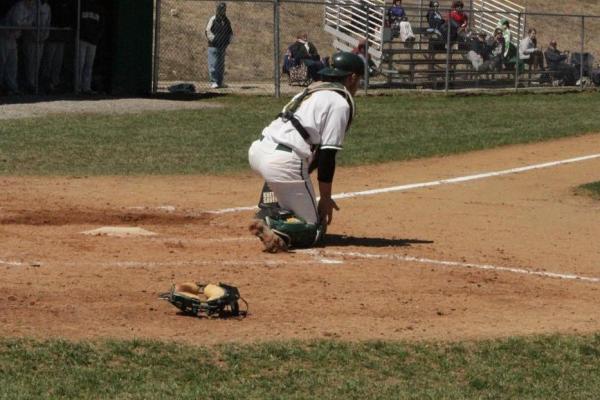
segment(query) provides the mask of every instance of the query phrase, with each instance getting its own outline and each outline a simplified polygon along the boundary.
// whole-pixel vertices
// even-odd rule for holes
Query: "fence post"
[[[75,74],[74,79],[74,89],[75,93],[79,93],[81,84],[80,61],[79,63],[80,55],[80,41],[79,41],[81,26],[81,0],[77,0],[77,17],[75,37],[74,67]]]
[[[468,28],[470,32],[472,29],[474,16],[473,7],[473,0],[470,0],[469,8],[470,12],[470,15],[468,23],[469,24]]]
[[[579,79],[580,87],[580,91],[584,90],[583,89],[583,73],[584,69],[583,65],[584,59],[584,50],[585,28],[585,16],[581,15],[581,40],[580,63],[580,81]]]
[[[485,0],[482,0],[481,3],[479,19],[479,30],[482,31],[483,29],[483,22],[485,7]]]
[[[447,41],[446,45],[447,49],[446,60],[445,89],[445,93],[446,95],[448,94],[449,86],[449,74],[451,46],[451,42],[450,37],[451,39],[452,28],[450,23],[448,21],[447,37]]]
[[[153,74],[153,78],[152,91],[155,95],[158,91],[159,69],[160,45],[161,16],[161,0],[155,0],[155,18],[154,41],[154,51]]]
[[[41,11],[40,9],[41,3],[37,1],[36,6],[36,25],[35,40],[34,55],[34,67],[33,86],[34,84],[33,90],[36,96],[39,94],[39,82],[38,78],[39,74],[41,61],[40,48],[40,37],[41,33],[40,29],[41,19]],[[30,63],[32,60],[29,60]]]
[[[422,32],[423,28],[423,0],[420,0],[419,5],[419,28]],[[422,44],[420,39],[419,44],[419,50],[422,50]],[[384,11],[384,21],[385,19],[385,9]],[[427,22],[427,27],[428,29],[429,25]]]
[[[517,32],[516,49],[516,54],[515,77],[515,91],[518,91],[519,77],[520,59],[520,55],[521,21],[522,15],[519,11],[518,18]]]
[[[279,67],[280,63],[279,30],[280,26],[279,24],[280,20],[279,11],[279,0],[273,0],[273,7],[274,29],[274,90],[274,94],[276,98],[280,98],[280,71]]]
[[[369,43],[369,25],[370,21],[369,19],[370,7],[369,5],[365,3],[365,7],[363,9],[365,13],[365,54],[368,55]],[[368,86],[369,82],[368,77],[368,68],[366,68],[365,71],[363,80],[364,86],[365,96],[368,92]],[[368,62],[367,60],[367,64],[368,66]]]

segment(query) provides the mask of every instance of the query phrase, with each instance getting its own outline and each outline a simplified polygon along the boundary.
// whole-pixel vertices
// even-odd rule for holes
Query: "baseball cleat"
[[[285,252],[289,250],[284,240],[275,233],[267,226],[263,220],[256,219],[251,223],[249,227],[249,231],[260,239],[264,246],[264,251],[270,253]]]

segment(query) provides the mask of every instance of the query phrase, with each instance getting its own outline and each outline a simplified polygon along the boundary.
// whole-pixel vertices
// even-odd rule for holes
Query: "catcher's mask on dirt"
[[[221,283],[217,285],[213,284],[192,283],[173,284],[171,291],[159,295],[160,298],[168,301],[183,312],[188,315],[225,318],[230,317],[245,317],[248,313],[248,303],[240,296],[239,291],[236,287]],[[240,312],[239,300],[243,301],[246,306],[246,310]]]

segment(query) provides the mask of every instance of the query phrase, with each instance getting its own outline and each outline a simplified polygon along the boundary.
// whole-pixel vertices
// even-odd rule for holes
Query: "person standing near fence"
[[[212,89],[228,87],[224,83],[225,57],[226,50],[232,39],[233,33],[230,22],[226,15],[226,3],[222,2],[217,5],[215,14],[209,20],[205,29],[205,34],[208,41],[208,48],[207,53],[210,84]]]
[[[73,28],[75,17],[75,13],[73,0],[50,0],[49,2],[52,12],[51,27],[58,29],[50,31],[48,39],[45,44],[41,70],[41,76],[43,83],[50,92],[56,92],[61,84],[61,76],[63,65],[65,48],[65,44],[72,38],[74,32],[67,30]]]
[[[13,29],[8,29],[0,30],[0,85],[5,87],[8,94],[21,94],[18,85],[18,46],[17,41],[22,34],[22,30],[19,28],[32,26],[35,9],[35,0],[20,0],[11,7],[5,16],[0,21],[0,26],[4,26],[13,27]]]
[[[35,93],[38,82],[39,72],[41,60],[43,54],[44,44],[49,35],[49,29],[51,18],[51,9],[47,0],[37,0],[35,6],[33,16],[33,28],[24,32],[22,41],[23,45],[23,50],[25,73],[26,92]]]
[[[93,73],[93,68],[96,54],[96,50],[104,32],[105,20],[105,15],[104,10],[100,2],[96,0],[84,0],[81,5],[80,22],[79,55],[79,69],[82,94],[94,94],[91,88]]]

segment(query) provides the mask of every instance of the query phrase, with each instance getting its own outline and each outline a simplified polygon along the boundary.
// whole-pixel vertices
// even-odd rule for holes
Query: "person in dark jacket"
[[[472,64],[474,70],[478,72],[482,72],[488,69],[490,64],[486,62],[489,58],[490,49],[486,43],[487,37],[485,32],[481,31],[476,35],[472,35],[469,41],[469,51],[467,54],[467,58]]]
[[[439,2],[431,0],[429,4],[429,9],[427,13],[427,18],[429,27],[427,31],[429,33],[434,33],[439,36],[441,36],[441,29],[445,21],[442,15],[439,10]]]
[[[569,56],[569,52],[561,52],[557,47],[557,40],[550,40],[549,46],[544,54],[547,62],[548,69],[554,77],[554,81],[558,81],[557,84],[566,85],[574,85],[579,78],[579,74],[577,70],[574,66],[567,63]]]
[[[287,64],[284,69],[288,70],[292,67],[300,65],[301,62],[306,65],[310,76],[314,80],[319,80],[318,71],[325,67],[324,63],[322,62],[316,46],[312,42],[308,41],[308,33],[305,31],[299,31],[296,36],[296,41],[289,46],[285,57],[287,61]]]
[[[81,5],[80,20],[79,59],[79,68],[81,87],[81,91],[85,94],[93,94],[91,87],[93,73],[93,69],[97,46],[103,36],[105,24],[105,15],[104,10],[101,4],[98,0],[84,0]]]
[[[66,43],[69,41],[73,34],[72,30],[75,20],[74,0],[50,0],[49,2],[52,12],[51,27],[60,29],[62,30],[51,30],[45,45],[42,62],[41,77],[42,81],[50,92],[55,92],[61,84],[61,75],[63,66],[65,47]]]
[[[19,87],[18,71],[20,47],[20,39],[23,33],[23,28],[27,28],[32,26],[34,21],[34,14],[36,5],[35,0],[20,0],[14,4],[4,16],[0,20],[0,25],[15,27],[12,29],[6,29],[0,30],[0,86],[4,86],[8,94],[21,94]]]
[[[24,30],[21,41],[23,60],[24,74],[26,90],[30,93],[36,93],[36,89],[39,84],[39,75],[42,57],[46,41],[49,35],[49,31],[52,15],[51,8],[47,0],[36,0],[33,12],[33,23],[32,27],[36,29]]]
[[[210,18],[205,30],[205,34],[208,41],[208,64],[211,88],[213,89],[227,87],[224,83],[225,55],[226,49],[230,43],[233,35],[231,24],[226,15],[226,3],[220,2],[216,8],[216,14]]]

